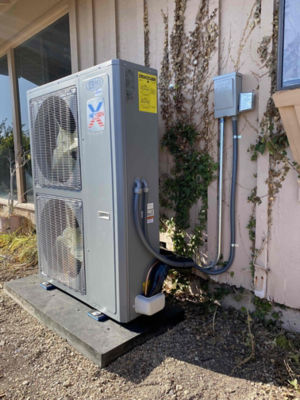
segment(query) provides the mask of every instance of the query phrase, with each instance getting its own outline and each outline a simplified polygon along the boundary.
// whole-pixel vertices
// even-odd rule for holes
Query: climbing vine
[[[237,50],[237,54],[235,59],[231,56],[230,52],[231,48],[229,48],[229,55],[234,66],[234,71],[239,71],[241,64],[241,60],[243,51],[252,33],[256,27],[260,24],[261,20],[261,0],[256,0],[253,4],[243,29]]]
[[[269,156],[269,166],[268,177],[266,182],[268,186],[268,219],[267,223],[268,227],[267,238],[264,240],[260,249],[255,249],[255,206],[261,202],[260,198],[256,196],[256,188],[254,197],[252,193],[248,198],[248,201],[253,204],[253,208],[248,225],[249,235],[251,242],[251,269],[254,273],[254,266],[256,258],[264,248],[266,241],[270,241],[272,221],[272,208],[275,200],[290,169],[294,170],[300,175],[300,167],[297,163],[290,159],[287,153],[287,149],[289,145],[287,137],[282,125],[279,112],[274,103],[272,96],[277,88],[277,58],[278,36],[278,21],[279,1],[276,1],[275,5],[273,21],[273,31],[271,36],[267,36],[263,38],[257,50],[260,59],[261,65],[267,68],[271,81],[271,95],[267,103],[266,110],[260,122],[260,130],[256,142],[250,146],[249,150],[252,160],[256,161],[259,155],[268,152]]]
[[[207,188],[214,178],[214,173],[216,169],[216,165],[209,154],[197,150],[197,142],[198,132],[194,126],[179,122],[167,131],[162,140],[162,145],[168,149],[174,160],[174,166],[171,175],[165,178],[162,185],[161,205],[175,212],[172,221],[174,247],[183,255],[193,255],[194,251],[203,245],[203,232],[206,228],[207,214]],[[198,217],[198,224],[194,229],[193,234],[188,236],[190,240],[186,241],[187,235],[185,231],[190,227],[189,218],[189,213],[191,208],[200,198],[202,205]]]
[[[207,188],[214,178],[217,166],[210,154],[211,146],[214,135],[212,112],[209,101],[211,90],[209,75],[209,65],[211,57],[215,49],[218,35],[218,29],[215,22],[216,10],[209,14],[209,0],[202,1],[195,19],[195,28],[187,35],[185,31],[185,15],[187,0],[175,0],[174,25],[170,36],[169,33],[168,14],[162,14],[165,31],[163,59],[161,64],[160,85],[161,114],[165,125],[165,133],[162,139],[162,148],[172,156],[172,167],[169,174],[164,174],[161,178],[161,205],[172,217],[162,216],[162,227],[168,230],[172,237],[175,250],[179,254],[192,256],[204,243],[207,218]],[[190,219],[191,208],[201,200],[197,224],[191,228]]]
[[[150,48],[149,50],[150,44],[150,37],[149,26],[148,9],[148,5],[147,0],[144,0],[144,15],[143,19],[144,25],[144,65],[148,67],[150,66]]]
[[[256,220],[255,215],[256,205],[261,204],[261,199],[257,194],[257,187],[256,187],[254,188],[253,188],[249,196],[248,197],[248,202],[252,204],[252,208],[248,224],[247,225],[250,243],[250,269],[252,277],[254,278],[255,267],[255,263],[257,258],[260,253],[256,248],[255,246],[256,226]]]
[[[271,80],[271,96],[268,101],[266,110],[260,123],[260,132],[255,144],[250,147],[251,159],[256,161],[259,154],[263,154],[268,151],[270,159],[270,165],[267,182],[268,186],[269,220],[270,225],[272,221],[271,214],[272,204],[280,190],[282,184],[291,168],[295,170],[299,175],[300,169],[298,164],[290,159],[287,154],[288,140],[282,125],[279,112],[274,103],[272,96],[276,90],[277,86],[277,69],[276,71],[277,59],[278,27],[278,2],[276,2],[273,23],[273,31],[272,36],[264,37],[257,50],[262,64],[268,69]]]

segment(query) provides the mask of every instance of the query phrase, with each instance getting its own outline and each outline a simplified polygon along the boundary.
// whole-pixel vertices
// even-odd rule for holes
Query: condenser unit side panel
[[[117,312],[120,322],[128,322],[130,319],[130,313],[129,311],[132,306],[129,302],[129,284],[128,253],[128,238],[127,234],[128,216],[126,212],[127,200],[126,167],[126,144],[124,132],[124,117],[122,109],[122,101],[121,70],[119,60],[114,60],[112,67],[113,83],[111,87],[111,110],[112,146],[113,160],[114,166],[113,170],[114,190],[115,214],[115,242],[119,245],[115,246],[117,302],[118,308]]]
[[[115,319],[117,315],[116,282],[115,241],[114,222],[115,218],[114,195],[113,168],[110,91],[112,83],[111,67],[106,68],[96,68],[84,74],[80,74],[79,82],[80,100],[80,117],[82,129],[82,171],[84,188],[83,192],[85,231],[85,251],[87,263],[86,279],[88,302],[95,305],[101,311]]]
[[[122,108],[124,124],[124,129],[123,134],[125,138],[126,168],[126,190],[127,200],[125,204],[128,224],[126,228],[128,244],[129,296],[129,310],[131,319],[137,316],[134,310],[134,304],[135,296],[141,293],[146,276],[147,270],[153,258],[144,247],[137,235],[134,224],[133,211],[133,187],[134,181],[137,177],[146,179],[149,186],[148,203],[149,217],[147,225],[148,237],[155,249],[159,250],[159,211],[158,188],[158,150],[159,146],[158,139],[157,94],[153,92],[157,90],[157,74],[155,70],[129,63],[123,62],[121,74],[122,86]],[[143,105],[139,96],[139,85],[143,84],[139,78],[143,75],[155,80],[151,84],[152,97],[149,101],[152,103],[147,111],[144,111]]]

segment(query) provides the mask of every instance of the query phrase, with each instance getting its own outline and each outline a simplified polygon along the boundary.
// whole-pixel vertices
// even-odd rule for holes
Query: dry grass
[[[24,230],[13,233],[4,234],[0,235],[0,258],[5,261],[12,264],[21,264],[25,266],[32,266],[37,264],[37,246],[36,235],[35,230],[31,228],[24,232]]]

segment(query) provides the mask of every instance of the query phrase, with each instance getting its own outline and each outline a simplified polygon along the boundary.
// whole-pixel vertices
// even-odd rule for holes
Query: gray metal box
[[[141,293],[147,270],[152,257],[144,248],[135,232],[132,207],[133,186],[135,178],[146,178],[150,188],[148,201],[153,204],[154,216],[147,225],[149,238],[155,248],[159,248],[158,158],[157,74],[155,70],[121,60],[113,60],[32,90],[28,91],[28,105],[31,124],[31,144],[40,270],[44,280],[48,280],[63,290],[118,321],[127,322],[137,317],[134,308],[135,296]]]
[[[214,98],[215,110],[214,114],[216,118],[235,116],[239,113],[239,96],[242,89],[242,75],[236,72],[233,73],[227,74],[215,77],[214,80]]]

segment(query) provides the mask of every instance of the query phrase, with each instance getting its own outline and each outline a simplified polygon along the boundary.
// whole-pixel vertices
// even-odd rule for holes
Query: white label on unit
[[[98,93],[101,88],[102,88],[103,84],[103,78],[101,77],[94,77],[96,78],[89,79],[86,83],[86,89],[92,92],[97,93]]]
[[[147,223],[153,223],[154,221],[154,203],[148,203],[147,206]]]
[[[93,98],[88,100],[87,103],[87,127],[89,132],[97,132],[102,131],[104,130],[105,122],[105,117],[104,98],[95,97]]]

